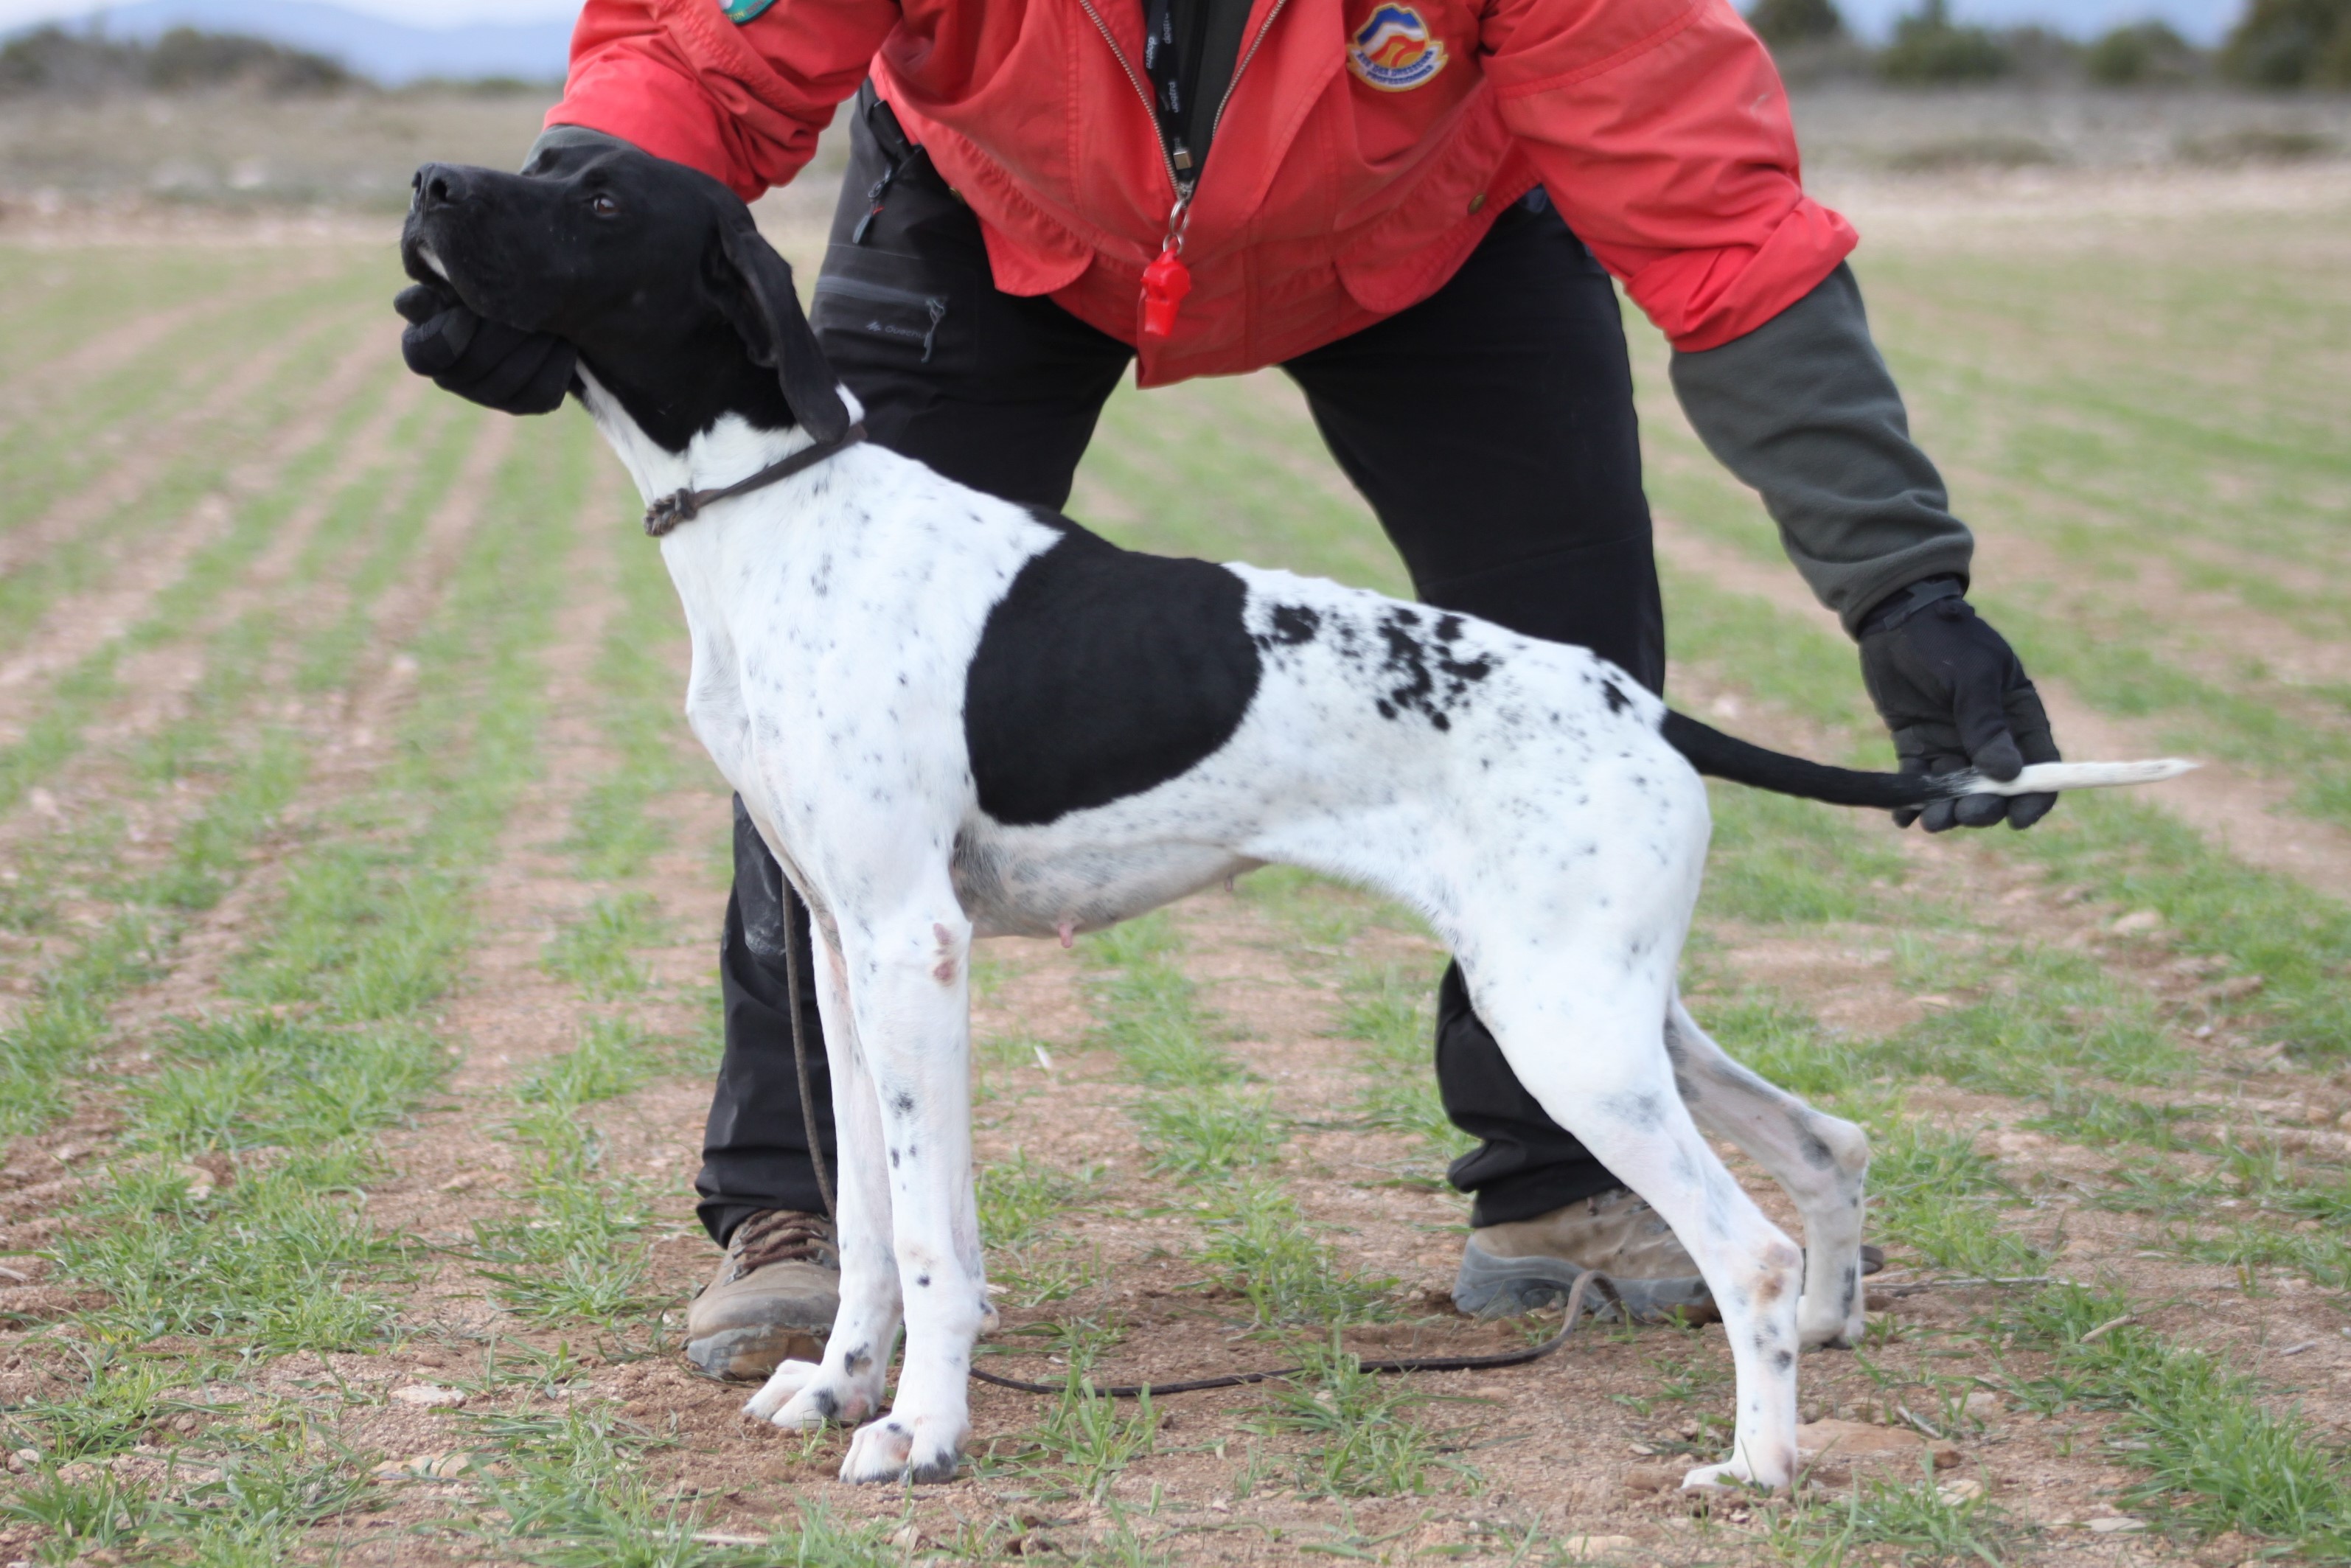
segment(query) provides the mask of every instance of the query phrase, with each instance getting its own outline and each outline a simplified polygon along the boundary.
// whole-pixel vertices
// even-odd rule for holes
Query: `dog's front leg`
[[[858,1432],[841,1470],[846,1481],[952,1479],[968,1427],[967,1379],[973,1345],[988,1312],[979,1247],[970,1145],[967,977],[970,928],[949,891],[907,917],[873,922],[864,938],[846,944],[859,1033],[874,1082],[886,1159],[898,1281],[906,1319],[906,1346],[894,1405],[887,1416]]]
[[[820,922],[815,945],[818,996],[831,1079],[839,1157],[835,1220],[841,1267],[841,1301],[821,1363],[785,1361],[746,1407],[746,1414],[786,1428],[812,1428],[831,1422],[855,1426],[881,1409],[886,1371],[899,1327],[900,1291],[892,1238],[891,1203],[880,1101],[859,1038],[844,961]]]

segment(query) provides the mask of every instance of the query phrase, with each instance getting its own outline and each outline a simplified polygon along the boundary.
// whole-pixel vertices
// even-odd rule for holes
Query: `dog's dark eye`
[[[599,217],[611,217],[618,214],[622,208],[615,198],[607,193],[599,193],[592,198],[590,203],[591,210]]]

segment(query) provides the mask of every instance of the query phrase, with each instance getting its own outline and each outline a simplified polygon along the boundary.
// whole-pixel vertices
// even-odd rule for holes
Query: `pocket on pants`
[[[972,339],[976,281],[955,276],[961,270],[913,257],[858,247],[833,246],[815,287],[810,319],[820,344],[830,357],[862,363],[938,367]]]

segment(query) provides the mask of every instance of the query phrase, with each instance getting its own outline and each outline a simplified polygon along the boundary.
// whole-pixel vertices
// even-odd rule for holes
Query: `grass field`
[[[726,873],[726,797],[676,716],[684,654],[675,604],[619,474],[579,415],[497,421],[413,384],[396,361],[389,244],[211,236],[185,248],[47,235],[0,248],[0,1562],[852,1565],[1053,1554],[1072,1562],[2146,1563],[2351,1558],[2351,180],[2315,173],[1860,187],[1861,268],[1881,338],[1984,546],[1980,599],[2047,681],[2077,751],[2184,750],[2220,763],[2177,796],[2070,800],[2035,832],[1927,841],[1865,818],[1719,789],[1715,855],[1687,976],[1694,1007],[1738,1055],[1873,1130],[1873,1236],[1889,1249],[1864,1347],[1806,1361],[1805,1414],[1870,1427],[1886,1454],[1823,1461],[1802,1499],[1691,1509],[1664,1484],[1728,1435],[1729,1362],[1718,1329],[1595,1330],[1538,1366],[1463,1378],[1369,1379],[1357,1354],[1507,1348],[1552,1325],[1464,1323],[1444,1303],[1464,1223],[1424,1040],[1437,952],[1409,919],[1359,894],[1277,870],[1077,946],[992,944],[977,967],[982,1206],[1006,1325],[984,1350],[1004,1370],[1067,1384],[1053,1399],[980,1388],[966,1477],[913,1495],[835,1483],[842,1439],[755,1428],[675,1355],[683,1301],[713,1264],[689,1191],[716,1045],[714,940]],[[1884,758],[1847,644],[1804,601],[1758,507],[1710,465],[1670,406],[1658,345],[1634,328],[1679,703],[1754,737],[1837,758]],[[1116,396],[1071,509],[1126,542],[1402,586],[1395,562],[1277,377]],[[1306,1362],[1266,1387],[1123,1406],[1092,1384]],[[774,209],[785,246],[809,264],[814,195]]]

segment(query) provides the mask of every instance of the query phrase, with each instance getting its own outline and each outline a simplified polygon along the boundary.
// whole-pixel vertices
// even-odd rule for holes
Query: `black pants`
[[[1538,193],[1506,213],[1455,278],[1422,304],[1287,363],[1338,464],[1372,505],[1424,600],[1534,635],[1591,646],[1659,691],[1664,673],[1663,627],[1627,358],[1614,293],[1604,271]],[[810,315],[838,375],[860,397],[873,438],[964,483],[1009,499],[1060,507],[1104,404],[1133,351],[1049,301],[995,291],[977,225],[867,89],[852,129],[852,158]],[[807,963],[807,918],[737,804],[735,883],[721,951],[726,1043],[697,1185],[703,1220],[718,1239],[756,1209],[819,1207],[788,1031],[781,951],[787,924]],[[1447,1113],[1482,1144],[1452,1166],[1452,1181],[1475,1196],[1475,1224],[1527,1218],[1621,1185],[1522,1088],[1468,1005],[1458,966],[1447,970],[1439,993],[1435,1063]],[[824,1062],[810,1063],[823,1127],[832,1124]],[[810,1052],[820,1040],[812,997],[802,998]]]

